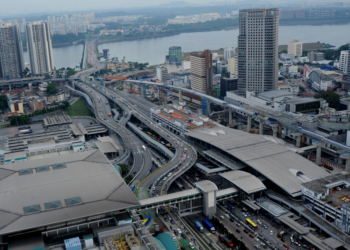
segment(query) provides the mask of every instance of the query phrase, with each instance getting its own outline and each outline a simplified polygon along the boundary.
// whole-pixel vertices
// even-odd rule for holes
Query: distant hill
[[[181,7],[187,6],[191,5],[184,1],[175,1],[177,2],[172,2],[159,5],[157,6],[160,7]]]

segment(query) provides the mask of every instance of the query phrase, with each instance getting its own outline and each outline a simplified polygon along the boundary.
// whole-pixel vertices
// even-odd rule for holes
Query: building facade
[[[52,72],[54,69],[54,62],[53,58],[51,37],[50,28],[50,23],[44,23],[37,21],[26,25],[27,48],[28,48],[30,64],[31,66],[31,74],[46,74]]]
[[[229,71],[231,75],[232,74],[237,75],[236,68],[236,61],[237,59],[233,57],[232,58],[228,58],[228,73]]]
[[[293,41],[288,42],[288,54],[292,54],[296,57],[298,57],[302,56],[303,48],[303,43],[296,39]]]
[[[235,55],[235,53],[234,48],[225,48],[224,51],[224,57],[225,61],[228,61],[229,58],[233,58]]]
[[[233,78],[229,78],[221,77],[220,80],[220,98],[224,99],[224,97],[226,97],[228,91],[231,91],[238,90],[238,79],[237,77]]]
[[[20,77],[22,72],[24,71],[24,67],[23,50],[21,37],[20,28],[19,24],[12,25],[11,23],[0,24],[0,78],[16,78]]]
[[[343,73],[347,74],[348,72],[348,68],[349,54],[349,50],[344,50],[346,51],[341,51],[340,57],[339,60],[339,71],[340,69]]]
[[[239,93],[244,95],[247,90],[251,91],[262,92],[277,89],[278,81],[278,44],[279,22],[279,9],[272,8],[274,9],[252,9],[240,10],[239,15],[239,27],[240,27],[238,39],[238,60],[239,82]]]
[[[193,90],[211,95],[212,93],[213,74],[212,63],[212,55],[210,51],[211,50],[204,50],[201,54],[195,53],[191,53],[190,55],[191,69],[191,86],[192,90]]]
[[[171,46],[173,47],[169,47],[169,63],[170,65],[174,65],[181,66],[182,64],[182,54],[181,47],[179,46]]]

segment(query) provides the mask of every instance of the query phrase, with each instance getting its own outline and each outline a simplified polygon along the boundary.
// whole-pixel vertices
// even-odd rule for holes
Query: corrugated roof
[[[232,171],[224,173],[218,174],[227,180],[233,183],[233,184],[249,194],[264,190],[266,189],[265,185],[256,177],[250,173],[238,170],[234,170],[236,171]]]

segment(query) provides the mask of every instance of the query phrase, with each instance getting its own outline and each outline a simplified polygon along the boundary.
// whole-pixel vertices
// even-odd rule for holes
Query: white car
[[[270,234],[271,235],[273,235],[273,231],[271,229]]]
[[[191,242],[189,242],[189,247],[192,249],[194,249],[194,244]]]
[[[242,213],[244,217],[247,217],[247,214],[243,212],[244,213]]]
[[[170,173],[169,172],[168,177],[171,177],[172,173]]]
[[[156,187],[153,187],[153,191],[157,190],[156,189]]]
[[[257,223],[260,225],[263,223],[259,220],[257,220]]]
[[[220,217],[223,221],[225,218],[225,217],[221,215]]]
[[[163,181],[166,181],[167,177],[165,177],[164,176]]]
[[[230,218],[229,214],[225,214],[226,217],[229,218]]]
[[[260,249],[260,246],[259,245],[255,245],[253,246],[257,249]]]
[[[177,229],[177,230],[180,235],[182,232],[180,228]]]

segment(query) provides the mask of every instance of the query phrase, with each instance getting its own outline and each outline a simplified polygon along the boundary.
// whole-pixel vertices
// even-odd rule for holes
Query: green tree
[[[299,93],[301,93],[305,92],[305,88],[301,86],[299,88]]]
[[[131,176],[133,175],[128,175],[125,179],[126,184],[129,184],[133,177]]]
[[[319,99],[321,98],[327,101],[328,104],[329,102],[329,106],[333,108],[338,109],[340,100],[340,96],[335,92],[332,90],[321,90],[316,94],[315,93],[314,98]]]
[[[0,95],[0,110],[2,110],[2,112],[5,112],[5,110],[8,106],[7,97],[7,95]]]
[[[122,172],[122,176],[126,175],[129,171],[129,168],[127,164],[118,164],[118,166],[120,166]]]
[[[68,101],[64,101],[63,103],[64,107],[64,110],[67,110],[69,108],[70,104]]]
[[[57,92],[57,88],[54,83],[49,83],[47,87],[47,92],[49,95],[53,95],[57,94],[58,90]]]

